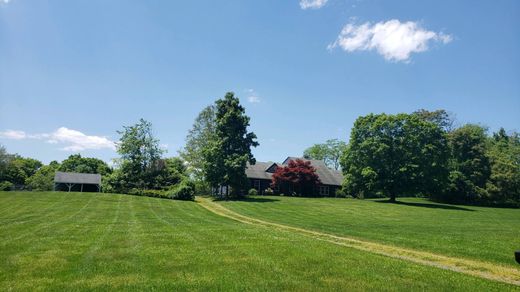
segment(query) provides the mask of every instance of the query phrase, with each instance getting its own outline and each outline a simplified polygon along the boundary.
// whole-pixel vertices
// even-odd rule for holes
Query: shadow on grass
[[[388,201],[390,200],[385,199],[383,200],[374,200],[374,202],[381,203],[393,204],[411,206],[416,207],[420,207],[436,209],[458,210],[463,211],[476,211],[476,210],[458,206],[442,204],[434,203],[428,203],[406,202],[400,201],[392,202]]]
[[[279,199],[270,198],[250,197],[244,197],[240,198],[227,198],[229,199],[214,198],[213,201],[237,201],[255,203],[266,203],[279,201]]]

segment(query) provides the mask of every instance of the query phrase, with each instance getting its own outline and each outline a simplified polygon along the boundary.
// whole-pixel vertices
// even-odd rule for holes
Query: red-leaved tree
[[[299,159],[295,160],[290,160],[287,166],[282,167],[278,167],[272,176],[272,182],[271,187],[275,188],[279,188],[282,192],[286,192],[290,193],[294,192],[299,195],[306,196],[314,196],[318,185],[321,183],[315,168],[311,165],[310,161],[306,161]]]

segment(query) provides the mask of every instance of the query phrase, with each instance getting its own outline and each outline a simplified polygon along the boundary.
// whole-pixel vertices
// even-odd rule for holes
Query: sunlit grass
[[[296,290],[300,291],[323,290],[452,290],[475,290],[510,289],[514,287],[453,272],[410,263],[339,246],[288,232],[244,224],[213,214],[195,203],[143,197],[107,194],[49,193],[28,193],[0,193],[0,291],[37,289],[60,290],[120,289],[129,290]]]

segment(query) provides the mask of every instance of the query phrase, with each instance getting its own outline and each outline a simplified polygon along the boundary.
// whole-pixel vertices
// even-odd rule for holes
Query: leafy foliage
[[[154,187],[154,180],[158,173],[160,166],[159,161],[163,152],[159,146],[159,140],[154,137],[152,129],[152,123],[141,119],[137,124],[130,126],[124,126],[122,131],[117,131],[121,136],[120,141],[117,146],[117,152],[121,155],[120,164],[120,172],[116,175],[121,186],[121,190],[136,188],[141,189],[149,189]]]
[[[459,202],[473,202],[487,197],[485,186],[491,174],[491,166],[487,155],[486,130],[480,126],[471,124],[467,124],[455,130],[449,134],[449,143],[451,151],[450,172],[449,178],[450,184],[448,192],[444,197],[444,201]]]
[[[272,188],[278,187],[281,191],[290,193],[293,192],[300,196],[312,196],[316,194],[316,188],[320,182],[319,178],[314,167],[311,165],[310,161],[306,161],[300,159],[290,160],[286,166],[278,167],[272,176]]]
[[[82,157],[81,154],[73,154],[63,161],[62,162],[59,168],[60,171],[69,172],[87,173],[100,174],[104,176],[111,173],[111,170],[107,163],[102,160],[95,158]]]
[[[338,170],[341,166],[340,161],[342,156],[347,148],[347,144],[344,142],[337,139],[331,139],[322,144],[316,144],[308,148],[304,152],[304,158],[308,159],[323,160],[326,165],[331,168]]]
[[[179,200],[186,200],[193,201],[195,197],[195,187],[194,183],[188,180],[183,180],[182,182],[175,186],[168,192],[168,196],[172,199]]]
[[[212,142],[216,141],[216,107],[212,105],[205,108],[200,112],[195,121],[186,138],[186,144],[182,151],[180,151],[180,157],[187,163],[189,171],[197,181],[204,181],[204,175],[203,169],[204,165],[204,152]]]
[[[55,172],[59,169],[60,165],[55,160],[48,165],[43,166],[32,176],[27,179],[26,182],[28,188],[34,191],[48,191],[53,190],[54,178]]]
[[[0,191],[10,191],[14,188],[14,184],[8,181],[3,181],[1,182],[0,183]]]
[[[494,202],[507,203],[515,202],[520,203],[520,137],[518,133],[508,135],[502,127],[490,140],[490,144],[488,154],[491,166],[491,174],[489,180],[486,186],[490,200]]]
[[[244,190],[248,183],[245,173],[245,169],[248,162],[254,164],[255,160],[251,152],[251,147],[255,147],[259,145],[255,134],[247,131],[250,119],[245,113],[245,109],[241,106],[238,98],[236,98],[232,92],[228,92],[224,98],[216,101],[216,134],[214,140],[208,141],[208,145],[203,149],[203,166],[204,176],[210,185],[215,188],[221,185],[230,187],[231,193],[224,194],[225,197],[235,197],[239,196],[241,191]]]
[[[443,184],[446,180],[448,152],[447,140],[444,132],[438,125],[424,120],[414,115],[403,114],[393,115],[382,114],[378,115],[371,114],[357,119],[352,130],[349,147],[342,161],[345,178],[344,186],[347,194],[358,197],[387,196],[393,202],[398,195],[425,194],[431,194],[443,189]]]

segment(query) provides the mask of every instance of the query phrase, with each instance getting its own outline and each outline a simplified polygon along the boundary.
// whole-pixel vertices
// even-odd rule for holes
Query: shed
[[[91,192],[101,192],[101,175],[99,174],[80,173],[68,172],[62,172],[56,171],[54,179],[54,191],[77,191],[82,192],[86,191]]]

